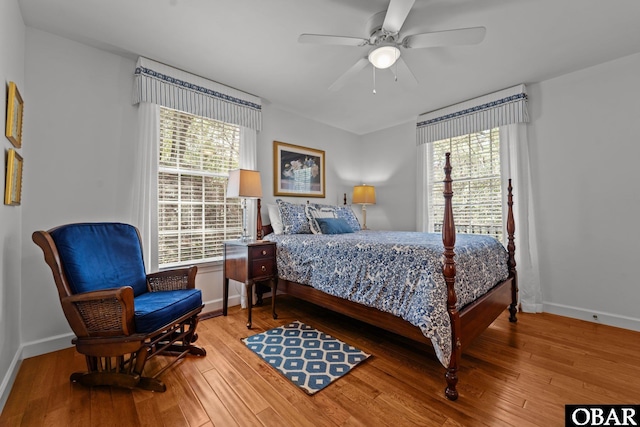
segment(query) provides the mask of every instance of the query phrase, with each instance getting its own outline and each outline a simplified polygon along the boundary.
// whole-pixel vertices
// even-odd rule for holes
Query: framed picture
[[[9,82],[8,98],[7,103],[7,108],[6,127],[5,134],[6,136],[16,148],[20,148],[22,144],[22,131],[23,109],[24,106],[22,98],[14,82]]]
[[[9,149],[7,157],[6,177],[5,196],[5,205],[20,205],[21,201],[22,172],[23,166],[23,158],[13,149]]]
[[[274,141],[274,195],[281,196],[316,197],[325,198],[325,151]]]

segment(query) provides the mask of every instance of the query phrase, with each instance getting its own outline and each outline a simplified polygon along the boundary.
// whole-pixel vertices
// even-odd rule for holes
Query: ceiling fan
[[[301,43],[339,45],[362,47],[371,47],[366,57],[361,58],[328,88],[332,91],[337,91],[349,80],[371,63],[374,68],[374,94],[375,92],[375,69],[386,69],[396,64],[396,81],[399,69],[412,80],[417,83],[416,79],[401,56],[401,49],[410,49],[475,44],[480,43],[484,38],[486,31],[486,27],[477,27],[457,29],[408,35],[401,35],[400,31],[413,5],[416,0],[390,0],[388,9],[374,15],[368,20],[367,27],[368,38],[362,38],[345,36],[312,34],[301,34],[297,40]]]

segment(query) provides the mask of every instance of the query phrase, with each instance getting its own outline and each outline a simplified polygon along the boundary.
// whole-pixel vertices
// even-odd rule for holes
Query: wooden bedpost
[[[518,291],[517,276],[515,256],[515,223],[513,211],[513,196],[511,178],[508,181],[508,212],[507,225],[508,241],[507,250],[509,255],[507,264],[509,269],[509,275],[513,278],[512,287],[512,302],[509,306],[510,317],[509,318],[510,322],[517,322],[517,316],[516,318],[518,299]]]
[[[262,240],[263,236],[262,224],[261,211],[261,199],[257,198],[257,232],[256,236],[257,240]]]
[[[456,387],[458,380],[457,373],[461,355],[460,328],[460,317],[456,306],[457,302],[457,297],[455,291],[455,280],[456,270],[454,258],[455,255],[454,250],[456,236],[452,204],[452,198],[453,194],[451,174],[450,153],[446,153],[446,161],[444,169],[445,174],[444,185],[444,197],[445,201],[444,212],[444,218],[442,234],[444,249],[444,261],[443,272],[447,288],[447,309],[450,317],[452,334],[451,336],[452,352],[448,367],[445,376],[447,383],[445,394],[448,399],[455,400],[459,397]]]

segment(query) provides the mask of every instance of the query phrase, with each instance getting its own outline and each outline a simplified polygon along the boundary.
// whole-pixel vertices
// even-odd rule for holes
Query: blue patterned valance
[[[522,84],[441,109],[420,115],[417,124],[417,143],[421,144],[458,136],[515,123],[528,122],[527,98],[526,86]]]
[[[257,97],[212,81],[148,59],[140,57],[137,62],[134,77],[134,103],[147,102],[156,104],[197,115],[257,130],[261,130],[261,99]]]

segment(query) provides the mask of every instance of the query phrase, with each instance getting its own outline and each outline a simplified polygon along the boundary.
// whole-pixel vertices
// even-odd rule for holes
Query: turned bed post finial
[[[508,260],[507,262],[509,273],[513,280],[512,289],[512,301],[509,307],[510,316],[509,319],[512,322],[517,322],[517,316],[516,318],[518,299],[518,295],[517,276],[515,256],[515,222],[513,210],[513,195],[512,180],[508,179],[508,196],[507,200],[508,208],[507,224],[508,242],[507,248],[508,254]]]
[[[454,258],[455,255],[454,250],[456,236],[452,204],[453,191],[451,174],[450,153],[446,153],[444,188],[444,196],[445,202],[442,234],[444,249],[444,258],[443,273],[447,287],[447,309],[450,317],[452,334],[451,336],[452,352],[448,367],[445,376],[447,383],[445,394],[450,400],[455,400],[459,397],[456,388],[458,380],[457,372],[461,354],[460,329],[460,317],[457,308],[457,297],[455,291],[455,280],[456,270]]]

